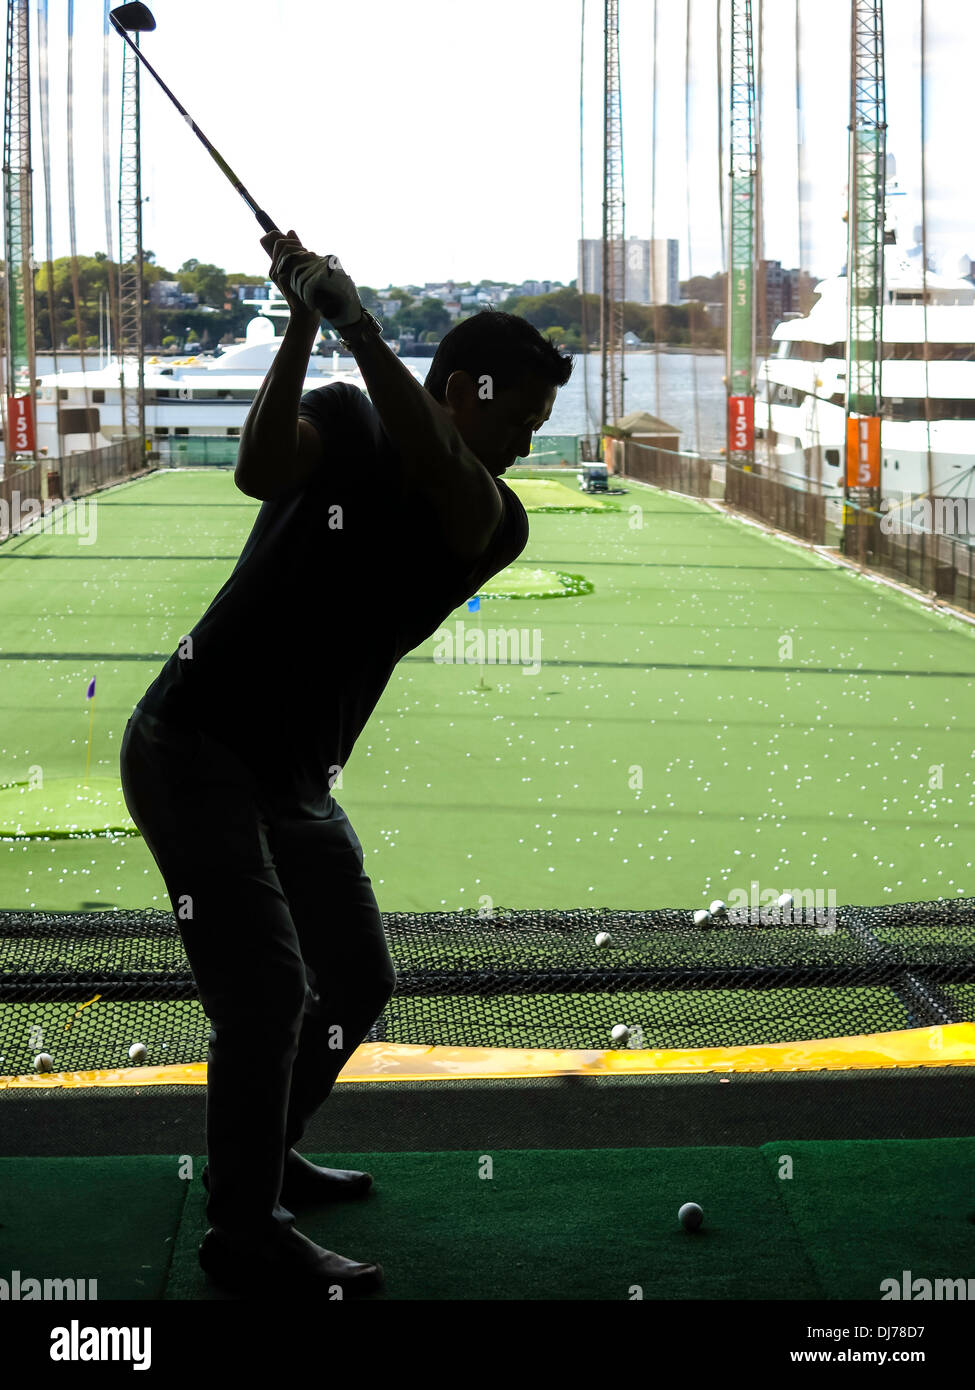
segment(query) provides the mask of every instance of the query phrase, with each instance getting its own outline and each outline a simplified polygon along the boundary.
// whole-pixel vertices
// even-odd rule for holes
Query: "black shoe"
[[[353,1261],[317,1245],[292,1226],[272,1237],[250,1244],[243,1238],[231,1237],[213,1228],[208,1229],[199,1247],[199,1262],[211,1281],[217,1286],[245,1297],[273,1298],[288,1295],[328,1295],[337,1285],[347,1297],[371,1293],[382,1287],[383,1273],[380,1265]]]

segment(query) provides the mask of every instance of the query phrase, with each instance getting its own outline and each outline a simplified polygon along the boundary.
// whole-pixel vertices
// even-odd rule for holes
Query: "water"
[[[715,454],[726,442],[726,389],[724,385],[725,356],[711,355],[634,353],[625,355],[623,415],[644,410],[680,430],[682,450]],[[551,418],[544,428],[544,433],[574,435],[598,432],[601,413],[601,355],[591,352],[587,357],[577,356],[570,381],[559,391]],[[586,417],[585,387],[587,378],[591,419]]]
[[[682,449],[714,455],[726,442],[726,393],[722,378],[726,369],[724,355],[631,353],[625,356],[624,414],[644,410],[678,428]],[[554,435],[578,435],[598,432],[601,409],[600,354],[591,352],[587,357],[577,356],[570,381],[559,391],[551,419],[541,432]],[[62,371],[80,371],[81,363],[78,355],[59,355],[58,365]],[[406,357],[402,360],[424,377],[429,370],[431,359]],[[37,357],[37,375],[53,372],[53,360],[48,354]],[[98,351],[85,355],[88,370],[98,370]],[[584,378],[588,377],[591,418],[587,419]],[[342,359],[343,365],[351,365],[350,359]]]

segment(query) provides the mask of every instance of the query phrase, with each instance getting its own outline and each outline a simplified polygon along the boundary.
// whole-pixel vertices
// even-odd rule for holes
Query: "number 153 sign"
[[[9,437],[8,450],[11,454],[20,453],[34,454],[35,450],[35,438],[34,425],[31,407],[31,399],[29,395],[7,396],[8,414],[8,429]]]

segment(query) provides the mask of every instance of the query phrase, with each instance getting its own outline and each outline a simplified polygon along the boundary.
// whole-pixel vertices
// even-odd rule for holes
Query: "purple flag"
[[[86,698],[91,699],[95,692],[95,680],[94,676],[91,680],[87,690],[87,694]]]

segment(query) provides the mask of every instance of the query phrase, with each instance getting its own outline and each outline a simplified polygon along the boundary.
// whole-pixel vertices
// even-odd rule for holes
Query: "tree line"
[[[174,271],[156,264],[154,252],[143,253],[143,319],[145,348],[185,348],[188,343],[208,347],[242,337],[256,309],[242,304],[236,294],[237,286],[264,286],[268,277],[228,271],[190,258]],[[71,257],[55,259],[50,277],[45,262],[34,268],[35,351],[50,353],[53,343],[50,306],[53,300],[58,350],[97,349],[101,325],[111,302],[109,275],[118,289],[118,266],[102,252],[76,258],[77,310]],[[642,342],[722,348],[725,331],[706,314],[703,304],[723,301],[725,275],[682,281],[681,289],[688,304],[650,306],[629,302],[624,305],[624,332],[633,332]],[[511,295],[497,307],[525,318],[565,351],[580,351],[599,342],[600,298],[595,294],[580,295],[574,281],[570,286],[537,296]],[[377,288],[358,285],[362,303],[382,320],[386,337],[398,338],[407,333],[421,342],[437,343],[454,322],[442,301],[432,296],[414,296],[401,287],[390,287],[381,301]],[[159,281],[176,282],[181,293],[198,296],[198,304],[179,307],[158,306],[150,301],[151,286]],[[458,285],[458,290],[478,290],[493,282]],[[387,300],[399,300],[399,310],[389,313]]]

